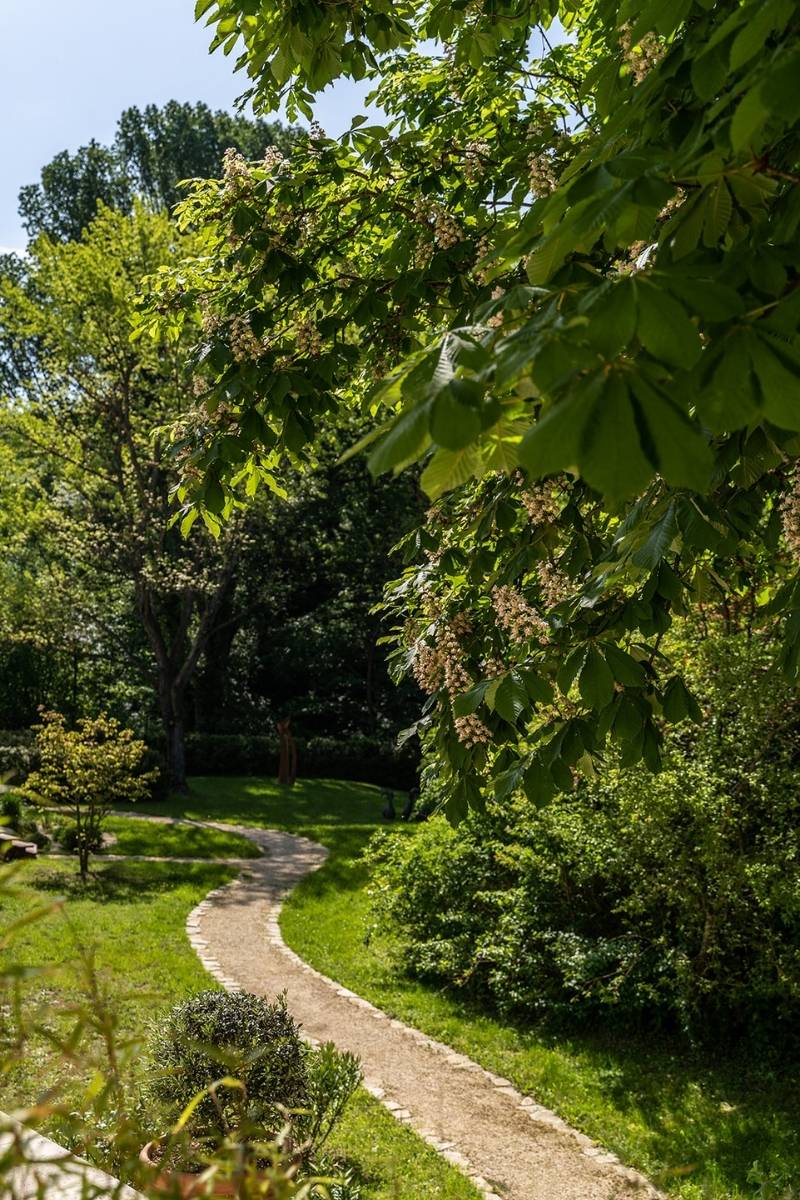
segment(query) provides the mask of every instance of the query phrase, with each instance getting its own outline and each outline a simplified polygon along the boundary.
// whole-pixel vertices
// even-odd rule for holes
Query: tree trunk
[[[185,741],[185,717],[183,692],[175,686],[175,679],[161,677],[159,681],[159,701],[165,737],[165,761],[166,783],[169,790],[184,794],[188,793]]]

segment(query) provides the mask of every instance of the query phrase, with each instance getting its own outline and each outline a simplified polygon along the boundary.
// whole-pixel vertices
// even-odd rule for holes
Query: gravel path
[[[530,1098],[521,1096],[509,1081],[490,1074],[471,1060],[398,1021],[309,967],[283,943],[278,921],[281,905],[291,888],[325,861],[327,850],[309,840],[285,833],[213,823],[215,828],[241,833],[255,841],[267,857],[247,861],[238,880],[212,893],[191,913],[186,926],[192,943],[208,971],[230,990],[242,989],[270,996],[286,990],[291,1009],[311,1041],[330,1041],[361,1056],[367,1089],[392,1112],[467,1174],[489,1200],[639,1200],[660,1195],[640,1174],[624,1167],[618,1160]]]

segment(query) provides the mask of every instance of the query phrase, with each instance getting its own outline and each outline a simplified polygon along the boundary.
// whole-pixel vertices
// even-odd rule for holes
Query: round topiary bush
[[[302,1109],[308,1103],[308,1080],[305,1051],[298,1026],[287,1009],[284,995],[271,1002],[253,994],[203,991],[171,1009],[151,1030],[148,1055],[150,1097],[161,1105],[172,1123],[199,1094],[206,1092],[193,1112],[192,1125],[197,1137],[216,1141],[232,1133],[244,1139],[268,1138],[278,1133],[286,1122],[286,1110]],[[241,1086],[215,1084],[225,1078],[236,1080]]]

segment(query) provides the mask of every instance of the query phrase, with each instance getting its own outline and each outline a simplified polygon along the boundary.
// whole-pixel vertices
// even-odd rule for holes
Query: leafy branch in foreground
[[[746,604],[784,625],[783,666],[794,679],[800,663],[800,592],[789,550],[798,546],[794,469],[800,450],[799,252],[798,5],[791,0],[660,3],[498,0],[480,7],[439,3],[324,8],[313,23],[304,7],[216,0],[198,5],[228,52],[241,43],[256,102],[265,111],[282,99],[309,115],[312,96],[335,77],[369,75],[382,121],[360,119],[336,142],[315,125],[287,160],[273,151],[258,165],[229,154],[224,180],[199,184],[182,217],[204,239],[202,256],[155,281],[153,308],[141,327],[175,329],[201,308],[205,335],[196,357],[198,402],[176,436],[185,511],[221,513],[280,474],[280,462],[309,459],[317,431],[351,405],[375,414],[368,461],[375,474],[423,462],[422,486],[437,506],[430,525],[411,540],[408,559],[430,557],[395,590],[392,602],[410,620],[408,666],[450,649],[450,673],[427,679],[432,698],[425,720],[453,771],[455,809],[477,802],[489,778],[495,789],[531,788],[537,797],[568,787],[573,768],[594,769],[610,731],[622,745],[623,760],[658,767],[661,722],[699,716],[689,693],[660,653],[660,639],[675,616],[716,596],[720,610]],[[530,524],[523,492],[554,512]]]

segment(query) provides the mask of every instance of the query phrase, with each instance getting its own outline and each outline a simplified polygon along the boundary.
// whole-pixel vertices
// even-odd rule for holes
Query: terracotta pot
[[[157,1192],[186,1200],[205,1195],[217,1197],[236,1197],[239,1193],[239,1184],[230,1178],[215,1178],[209,1191],[200,1174],[172,1170],[167,1168],[162,1170],[157,1152],[162,1143],[155,1139],[143,1147],[139,1157],[141,1163],[158,1173],[150,1184],[151,1188]],[[260,1193],[266,1200],[271,1190]]]

